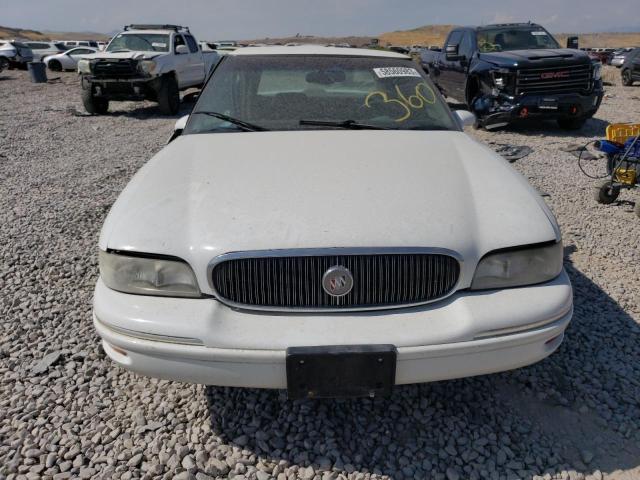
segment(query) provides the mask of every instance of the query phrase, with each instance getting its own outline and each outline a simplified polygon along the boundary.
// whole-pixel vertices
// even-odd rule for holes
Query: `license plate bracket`
[[[286,365],[287,379],[287,391],[289,399],[310,398],[363,397],[386,396],[391,395],[395,380],[397,350],[394,345],[348,345],[338,346],[291,347],[287,349]]]

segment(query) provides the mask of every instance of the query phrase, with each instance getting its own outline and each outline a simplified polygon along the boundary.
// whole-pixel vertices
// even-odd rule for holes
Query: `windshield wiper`
[[[245,131],[269,131],[266,128],[241,120],[232,117],[218,112],[206,111],[197,111],[192,114],[199,114],[208,115],[219,119],[233,124],[239,127]]]
[[[334,127],[357,130],[363,129],[378,130],[391,130],[391,128],[361,123],[354,121],[356,120],[334,121],[304,120],[300,120],[299,125],[319,126]]]
[[[129,52],[132,50],[126,49],[119,49],[115,50],[107,51],[110,53],[128,52]]]

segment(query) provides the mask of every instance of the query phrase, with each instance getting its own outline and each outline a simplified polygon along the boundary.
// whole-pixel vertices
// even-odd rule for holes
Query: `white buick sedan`
[[[213,385],[286,389],[290,398],[386,395],[396,385],[465,377],[513,369],[539,361],[558,349],[572,314],[572,289],[563,265],[561,235],[552,213],[529,183],[498,155],[468,137],[461,128],[473,118],[468,112],[452,113],[426,75],[407,56],[381,51],[302,46],[237,49],[223,59],[212,74],[189,118],[178,121],[172,141],[136,174],[110,211],[100,237],[100,274],[94,298],[94,323],[108,355],[121,366],[149,376]]]

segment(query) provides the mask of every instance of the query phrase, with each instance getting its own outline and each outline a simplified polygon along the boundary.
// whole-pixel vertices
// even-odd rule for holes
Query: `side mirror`
[[[567,48],[570,49],[579,49],[579,38],[575,36],[571,37],[568,37],[567,40]]]
[[[459,55],[459,45],[457,44],[449,44],[451,45],[446,45],[445,51],[446,59],[452,61],[458,60],[460,58]]]
[[[473,126],[476,120],[476,116],[469,111],[463,110],[455,110],[454,114],[462,127]]]
[[[189,118],[189,115],[185,115],[183,116],[177,120],[174,126],[174,130],[167,143],[171,142],[181,135],[184,129],[185,128]]]
[[[186,45],[179,45],[175,47],[175,53],[178,54],[188,54],[189,52],[189,51]]]

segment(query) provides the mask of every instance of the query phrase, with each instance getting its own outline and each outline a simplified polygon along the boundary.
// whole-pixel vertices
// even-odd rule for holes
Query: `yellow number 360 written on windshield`
[[[389,98],[389,93],[382,91],[376,91],[369,93],[365,99],[364,105],[369,108],[372,99],[376,97],[380,98],[384,104],[395,104],[400,106],[404,110],[405,114],[400,117],[395,119],[396,122],[402,122],[410,118],[414,110],[422,109],[427,105],[431,105],[435,103],[436,99],[435,93],[427,83],[421,82],[415,86],[414,94],[407,97],[401,90],[399,86],[395,84],[395,90],[397,94],[397,98]]]

